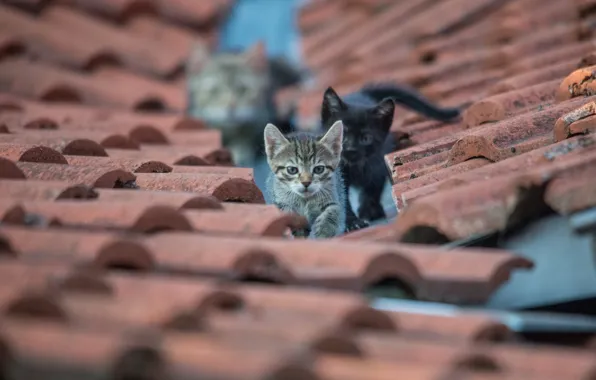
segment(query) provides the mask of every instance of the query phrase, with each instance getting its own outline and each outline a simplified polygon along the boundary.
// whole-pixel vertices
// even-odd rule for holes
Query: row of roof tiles
[[[232,1],[83,0],[55,1],[5,1],[0,6],[0,170],[0,281],[2,369],[24,378],[42,373],[45,379],[89,376],[102,378],[335,379],[504,379],[592,379],[596,370],[586,350],[517,345],[515,335],[488,313],[445,316],[374,311],[358,293],[387,278],[401,280],[403,296],[435,301],[478,304],[486,301],[515,271],[532,270],[533,262],[505,250],[469,249],[444,250],[432,245],[407,245],[396,240],[416,241],[418,225],[430,226],[451,239],[471,233],[471,227],[454,230],[447,219],[481,217],[483,210],[447,208],[453,198],[405,208],[402,225],[367,229],[344,238],[365,237],[360,242],[288,240],[287,230],[306,221],[266,205],[249,169],[235,168],[219,134],[199,121],[183,117],[184,90],[181,68],[195,38],[212,45],[218,36],[212,25],[231,7]],[[501,92],[549,81],[555,85],[533,90],[521,99],[495,96],[491,103],[470,108],[463,121],[445,126],[411,114],[396,117],[395,135],[418,145],[398,157],[408,157],[395,175],[427,148],[433,163],[427,175],[460,168],[491,168],[504,175],[507,160],[520,159],[532,148],[548,149],[532,155],[534,162],[543,154],[556,165],[533,170],[526,181],[510,176],[507,185],[549,186],[543,200],[558,210],[578,209],[589,203],[589,168],[580,152],[591,154],[592,139],[571,136],[591,129],[591,102],[568,97],[556,84],[578,67],[594,64],[590,44],[577,41],[591,35],[590,18],[581,20],[575,10],[590,9],[590,1],[577,1],[575,9],[542,1],[540,11],[526,12],[538,1],[498,2],[416,0],[406,4],[383,0],[321,0],[310,3],[299,16],[307,62],[317,71],[321,85],[335,84],[340,89],[355,88],[373,72],[418,86],[451,104],[472,103],[483,98],[478,90],[498,83]],[[437,149],[426,142],[463,131],[499,117],[503,120],[547,102],[559,102],[525,124],[550,120],[534,143],[513,126],[503,128],[509,140],[498,134],[473,134],[465,143],[494,155],[478,159],[456,139],[447,139]],[[561,21],[568,23],[505,48],[461,54],[461,49],[510,39],[515,42],[521,33]],[[278,98],[290,102],[298,94],[301,115],[320,106],[314,92],[290,89]],[[590,80],[568,78],[574,96],[591,93]],[[337,68],[336,61],[347,49],[362,59]],[[444,195],[440,185],[415,203]],[[252,285],[239,281],[256,280],[278,284],[272,287]],[[468,177],[455,182],[461,189],[478,177]],[[558,49],[554,54],[538,54],[546,45]],[[514,63],[520,52],[532,52],[533,56]],[[567,188],[583,196],[560,197]],[[391,242],[371,242],[371,234],[376,234]],[[479,229],[497,228],[501,218]],[[547,145],[554,132],[559,145]],[[423,38],[413,49],[408,43]],[[166,109],[179,113],[151,113]],[[544,172],[555,180],[542,179]]]
[[[318,65],[323,79],[330,80],[324,73],[338,71],[336,87],[349,91],[370,80],[394,79],[416,86],[437,103],[463,106],[464,111],[460,119],[450,123],[428,121],[407,112],[397,112],[393,128],[394,135],[405,147],[385,157],[393,185],[393,197],[400,215],[394,224],[359,231],[341,238],[432,243],[461,239],[478,234],[500,231],[514,223],[510,216],[523,211],[526,217],[540,216],[540,210],[531,208],[524,199],[533,190],[542,204],[564,215],[594,206],[593,187],[589,180],[593,139],[594,98],[593,83],[594,19],[590,12],[591,2],[541,2],[540,11],[524,12],[537,4],[531,0],[475,3],[475,7],[497,5],[493,10],[468,7],[448,11],[444,9],[447,3],[422,1],[411,3],[412,9],[396,4],[377,2],[366,7],[336,8],[329,2],[315,2],[303,10],[303,19],[316,18],[318,13],[343,11],[356,14],[365,13],[372,20],[363,27],[337,36],[336,50],[310,48],[320,38],[331,38],[325,33],[332,28],[304,26],[305,60]],[[420,29],[419,18],[433,17],[445,13],[443,28],[454,29],[449,33],[432,23],[432,31],[446,35],[427,39],[425,28]],[[298,98],[305,121],[316,118],[315,90]],[[404,21],[399,26],[383,32],[380,38],[357,49],[347,48],[374,31],[380,32],[386,23]],[[348,79],[341,72],[374,64],[374,77],[350,74]],[[393,46],[396,54],[385,54]],[[329,57],[320,62],[318,56]]]
[[[389,379],[398,375],[413,379],[465,378],[589,379],[595,369],[592,354],[574,349],[536,349],[508,343],[510,335],[504,326],[482,315],[463,315],[457,318],[414,315],[407,313],[382,312],[370,309],[362,298],[353,295],[251,286],[236,286],[222,283],[161,277],[144,278],[122,274],[98,276],[97,272],[45,265],[35,267],[9,262],[0,266],[0,272],[12,285],[0,287],[0,300],[6,313],[2,320],[4,352],[17,354],[17,360],[33,359],[37,355],[45,356],[50,349],[54,354],[41,368],[55,368],[75,360],[86,365],[80,370],[98,374],[107,371],[133,371],[130,375],[152,370],[178,378],[193,378],[207,376],[222,378],[331,379]],[[169,331],[166,335],[156,335],[156,329]],[[134,361],[136,355],[146,360]]]

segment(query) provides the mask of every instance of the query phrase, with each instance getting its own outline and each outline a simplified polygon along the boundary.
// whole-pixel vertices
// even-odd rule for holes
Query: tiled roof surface
[[[311,1],[299,14],[305,60],[317,75],[318,87],[307,91],[291,89],[278,97],[290,101],[296,95],[303,126],[316,119],[323,88],[333,84],[341,94],[370,80],[391,79],[409,83],[440,103],[469,106],[461,119],[451,125],[432,122],[404,110],[397,114],[393,132],[411,146],[386,156],[393,173],[393,193],[401,215],[393,224],[368,228],[331,241],[289,240],[288,229],[305,223],[304,219],[267,205],[253,178],[253,169],[235,168],[218,132],[184,116],[183,64],[196,38],[210,45],[217,41],[217,24],[234,3],[227,0],[80,0],[60,1],[8,0],[0,3],[0,373],[10,379],[325,379],[329,380],[450,379],[586,380],[596,377],[594,354],[584,349],[520,344],[518,336],[488,311],[446,316],[372,309],[362,291],[388,278],[399,280],[403,298],[462,304],[482,304],[515,273],[534,270],[534,262],[507,250],[471,248],[449,249],[434,245],[438,235],[449,241],[504,228],[536,209],[528,205],[528,192],[562,215],[595,205],[595,145],[590,134],[595,128],[596,106],[592,97],[594,55],[592,1],[409,0],[323,0]]]

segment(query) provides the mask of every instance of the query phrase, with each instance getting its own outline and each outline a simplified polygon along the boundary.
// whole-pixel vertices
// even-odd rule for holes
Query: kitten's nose
[[[308,188],[311,183],[311,181],[303,181],[301,182],[302,184],[305,188],[306,189]]]

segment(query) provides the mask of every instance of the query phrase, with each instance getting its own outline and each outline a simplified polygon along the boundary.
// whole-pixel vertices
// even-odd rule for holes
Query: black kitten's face
[[[366,107],[353,105],[349,105],[342,101],[332,88],[328,88],[324,95],[322,110],[322,122],[325,129],[328,129],[336,120],[342,120],[344,127],[344,135],[342,155],[345,160],[349,163],[357,163],[367,159],[371,156],[382,152],[382,147],[386,138],[392,123],[394,111],[394,102],[390,99],[385,99],[373,107]]]

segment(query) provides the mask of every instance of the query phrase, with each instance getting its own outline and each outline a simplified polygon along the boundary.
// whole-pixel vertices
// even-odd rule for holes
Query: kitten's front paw
[[[349,232],[357,230],[368,227],[369,223],[357,217],[348,217],[346,220],[346,232]]]
[[[375,221],[381,219],[385,219],[386,215],[382,206],[376,202],[372,204],[364,205],[358,209],[359,218],[363,219],[367,221]]]

